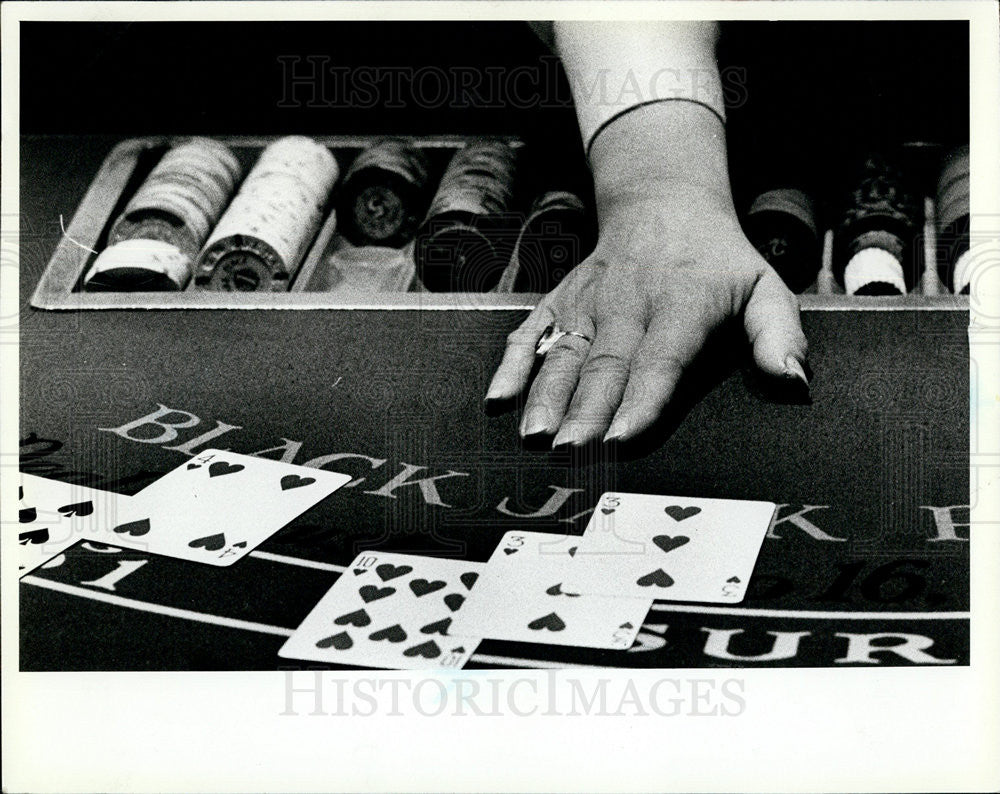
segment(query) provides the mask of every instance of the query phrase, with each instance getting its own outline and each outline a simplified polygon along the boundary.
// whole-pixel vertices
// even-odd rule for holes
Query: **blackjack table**
[[[289,668],[275,652],[358,552],[373,549],[484,561],[511,528],[580,535],[599,496],[607,491],[773,501],[781,506],[758,559],[747,597],[737,607],[655,602],[634,648],[624,653],[485,641],[471,661],[474,666],[714,667],[718,666],[969,663],[968,442],[968,311],[961,298],[865,305],[861,310],[804,299],[803,321],[815,376],[810,405],[781,399],[759,383],[734,344],[710,350],[712,362],[688,388],[652,439],[635,448],[554,451],[524,445],[517,434],[518,405],[488,409],[482,398],[507,336],[525,316],[524,309],[242,311],[238,310],[44,311],[25,306],[21,318],[21,470],[130,496],[208,445],[347,472],[353,481],[275,535],[236,566],[226,570],[82,542],[21,580],[21,665],[24,670],[208,670]],[[95,139],[67,148],[60,139],[36,138],[22,141],[22,210],[36,240],[22,260],[21,295],[30,295],[62,234],[52,218],[72,213],[111,142]],[[847,651],[855,635],[869,635],[873,650],[854,662]],[[58,173],[59,195],[45,188]]]
[[[72,238],[95,177],[118,147],[146,129],[99,130],[83,122],[69,134],[26,132],[20,143],[20,469],[27,473],[131,496],[207,447],[348,473],[353,481],[285,526],[233,567],[218,568],[90,542],[76,544],[20,580],[20,668],[25,671],[321,670],[325,665],[279,658],[277,651],[360,551],[377,550],[486,562],[503,534],[513,529],[581,535],[601,494],[612,491],[778,503],[743,602],[730,605],[655,601],[631,649],[617,651],[483,640],[468,668],[566,667],[649,668],[955,666],[969,665],[969,298],[947,295],[847,299],[844,295],[802,295],[802,318],[814,377],[809,400],[783,393],[755,372],[740,334],[726,328],[707,346],[660,422],[637,443],[554,450],[518,437],[521,401],[489,406],[483,398],[506,341],[538,297],[467,296],[439,304],[429,299],[364,301],[351,308],[313,303],[278,305],[105,305],[98,309],[37,301],[36,292],[55,254],[87,242]]]

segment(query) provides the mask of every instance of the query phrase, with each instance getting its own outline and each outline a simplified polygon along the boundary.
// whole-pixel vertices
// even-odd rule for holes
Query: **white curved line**
[[[971,612],[838,612],[793,610],[751,609],[731,607],[692,606],[654,603],[649,612],[671,612],[703,614],[800,619],[863,620],[957,620],[970,618]]]
[[[305,559],[286,556],[262,551],[256,550],[251,552],[248,556],[295,566],[335,572],[340,573],[347,569],[345,566],[341,566]]]
[[[127,598],[109,593],[100,592],[34,576],[29,575],[22,578],[21,582],[31,584],[43,588],[119,606],[199,622],[281,636],[290,636],[294,633],[292,629],[204,613]]]

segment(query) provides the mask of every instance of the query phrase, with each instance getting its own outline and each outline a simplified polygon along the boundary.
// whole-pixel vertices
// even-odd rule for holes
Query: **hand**
[[[798,300],[742,233],[728,193],[682,180],[651,184],[598,205],[600,237],[596,250],[547,295],[508,339],[504,356],[489,388],[486,399],[509,399],[523,391],[533,365],[537,341],[549,324],[581,333],[594,341],[566,334],[549,350],[528,395],[520,428],[521,435],[555,434],[553,445],[580,445],[603,436],[605,441],[630,439],[650,427],[667,405],[683,372],[702,347],[711,331],[728,318],[741,315],[757,366],[769,374],[809,383],[805,373],[806,341],[800,325]]]

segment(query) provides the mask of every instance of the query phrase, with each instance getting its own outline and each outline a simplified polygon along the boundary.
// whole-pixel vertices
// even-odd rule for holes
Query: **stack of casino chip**
[[[212,139],[193,138],[168,150],[126,205],[109,232],[109,247],[98,257],[85,279],[87,290],[180,290],[190,279],[193,261],[231,198],[242,173],[239,163],[228,147]]]
[[[227,291],[286,291],[321,223],[323,212],[338,176],[337,162],[327,148],[307,137],[289,136],[270,144],[263,152],[210,236],[198,258],[195,282],[197,288]]]
[[[510,212],[511,208],[517,153],[508,143],[499,140],[482,139],[472,141],[455,153],[444,174],[416,239],[415,259],[418,276],[425,287],[432,291],[487,292],[497,284],[508,262],[512,246],[508,239],[506,247],[494,221]]]
[[[596,242],[596,223],[587,211],[585,204],[576,193],[554,189],[541,194],[533,202],[527,219],[520,231],[515,246],[516,271],[509,285],[501,281],[499,291],[548,293],[584,258],[592,251]]]
[[[821,266],[821,243],[812,199],[801,190],[793,188],[770,189],[758,195],[751,205],[743,225],[748,238],[794,293],[801,293],[815,281]]]
[[[848,295],[904,295],[914,287],[918,270],[914,244],[922,224],[922,209],[905,176],[894,163],[883,155],[871,154],[866,157],[845,198],[840,223],[835,233],[833,273]]]
[[[341,234],[355,245],[372,245],[392,247],[401,247],[413,238],[427,206],[428,162],[424,153],[410,142],[396,137],[376,141],[357,156],[348,169],[339,192],[338,207],[338,224]]]
[[[936,197],[937,269],[942,281],[956,294],[968,294],[970,287],[970,192],[969,147],[965,145],[957,148],[947,154],[937,182]]]

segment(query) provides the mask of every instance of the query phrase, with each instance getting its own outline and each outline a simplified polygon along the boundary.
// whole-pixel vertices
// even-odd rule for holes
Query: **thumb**
[[[807,342],[800,323],[799,299],[788,289],[772,267],[766,266],[755,285],[744,310],[744,324],[747,336],[752,345],[755,362],[760,369],[773,376],[795,378],[808,385],[811,375],[806,360]]]

